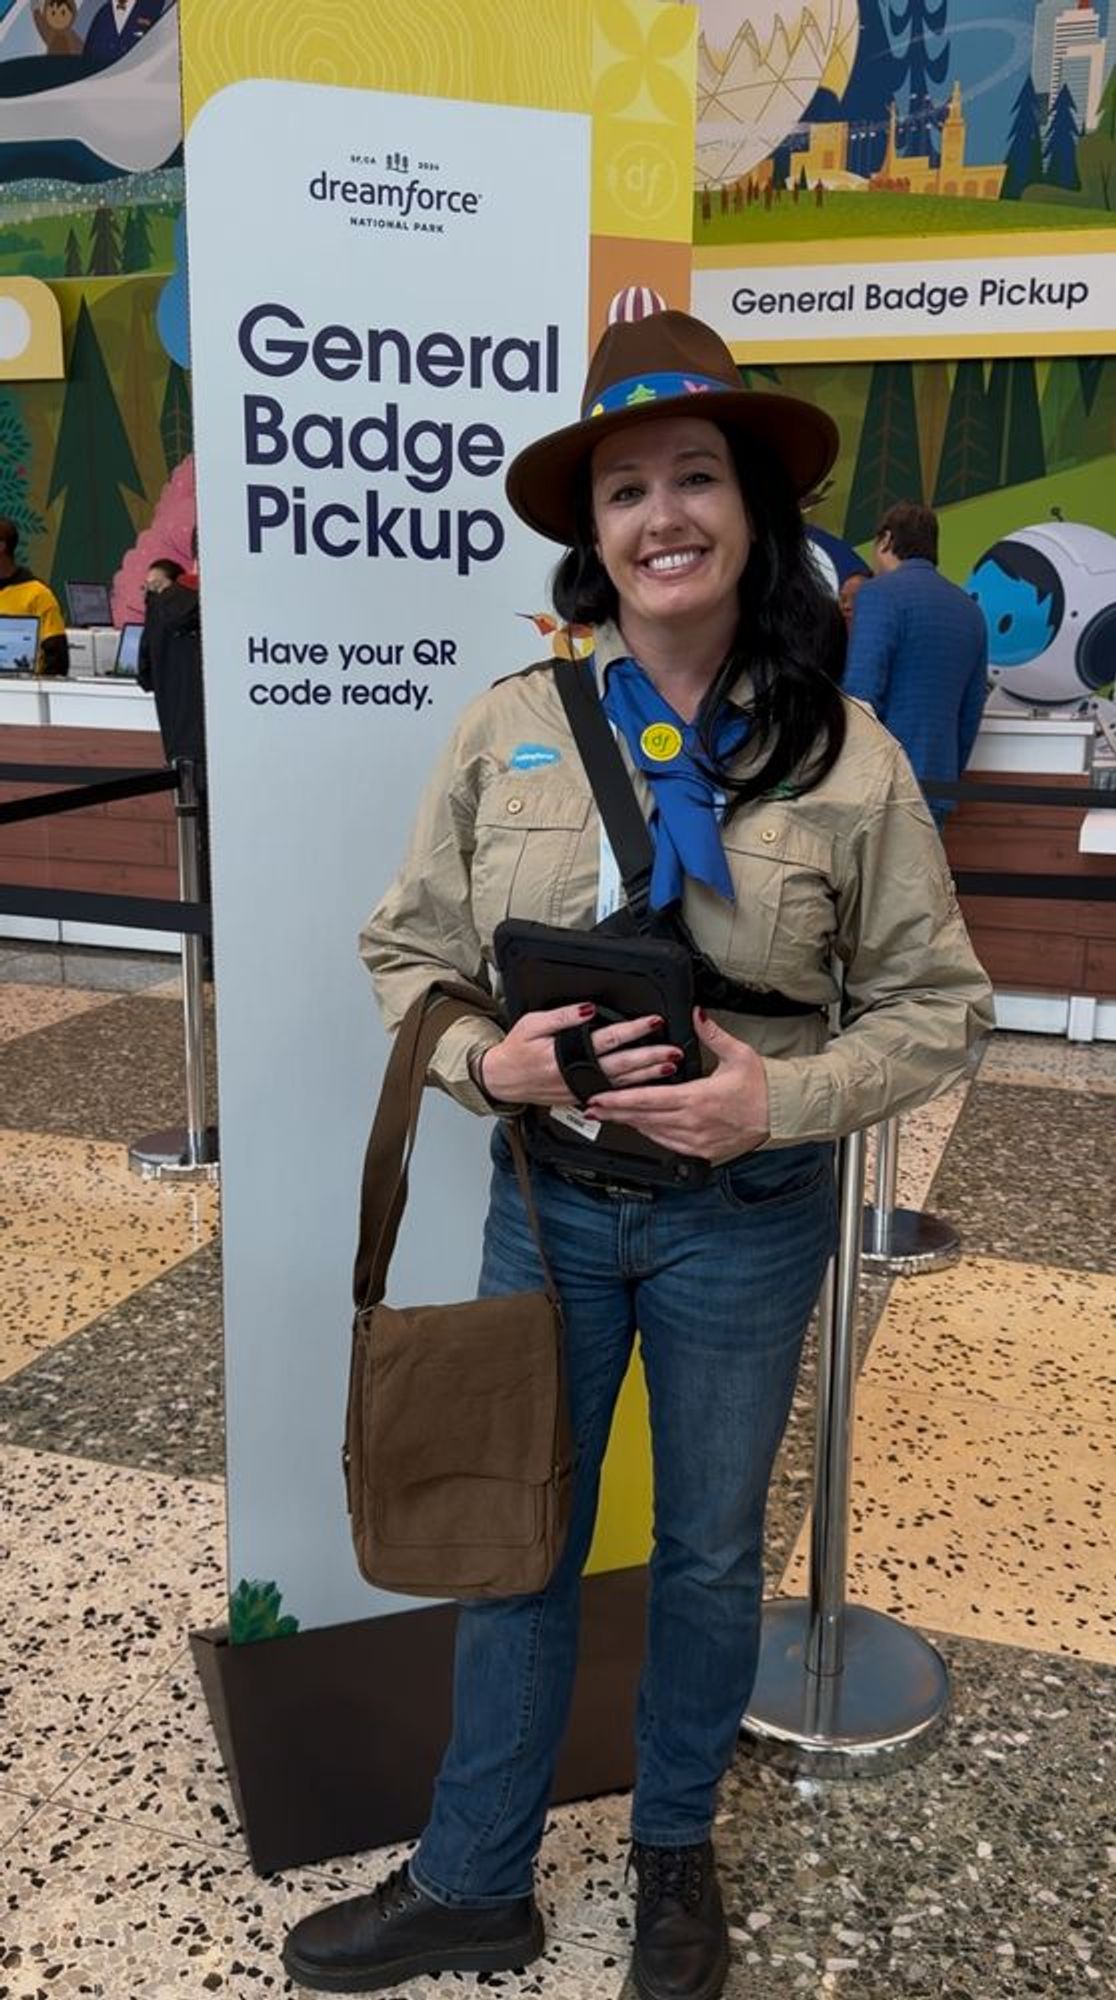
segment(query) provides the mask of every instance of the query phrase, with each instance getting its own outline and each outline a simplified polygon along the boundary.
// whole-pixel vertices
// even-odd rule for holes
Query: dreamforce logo
[[[312,199],[319,202],[340,203],[348,207],[388,210],[403,221],[413,214],[476,214],[482,197],[477,192],[424,184],[414,177],[408,180],[360,181],[333,176],[322,170],[309,181],[308,190]]]

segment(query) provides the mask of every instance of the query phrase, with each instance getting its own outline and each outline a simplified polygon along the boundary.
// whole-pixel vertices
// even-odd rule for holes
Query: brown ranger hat
[[[717,332],[682,311],[666,310],[609,325],[596,348],[586,378],[580,421],[541,438],[518,453],[506,472],[506,494],[517,515],[547,538],[569,547],[576,536],[578,477],[600,440],[634,423],[682,415],[705,417],[746,447],[749,440],[759,440],[781,460],[800,499],[818,486],[836,459],[840,438],[829,414],[795,397],[744,390],[733,356]]]

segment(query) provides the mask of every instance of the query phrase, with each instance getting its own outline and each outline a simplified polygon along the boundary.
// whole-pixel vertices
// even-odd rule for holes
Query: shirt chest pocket
[[[536,774],[502,773],[486,789],[477,811],[471,885],[474,926],[484,945],[489,943],[496,925],[508,916],[553,924],[586,921],[579,907],[595,891],[597,844],[595,827],[589,828],[591,797],[566,779]]]
[[[828,967],[837,921],[833,883],[831,842],[811,829],[798,825],[788,812],[763,809],[731,824],[722,837],[736,891],[729,948],[734,976],[795,995],[804,977]]]

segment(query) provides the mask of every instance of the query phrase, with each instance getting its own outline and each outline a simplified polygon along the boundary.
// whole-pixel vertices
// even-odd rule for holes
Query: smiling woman
[[[601,1460],[638,1327],[652,1414],[655,1534],[632,1826],[638,1889],[633,1980],[642,2000],[717,2000],[727,1977],[729,1946],[710,1840],[716,1797],[752,1687],[758,1649],[763,1508],[809,1317],[835,1237],[830,1141],[934,1092],[962,1071],[971,1039],[989,1022],[989,989],[966,940],[937,836],[897,744],[838,688],[844,623],[809,554],[799,503],[833,462],[837,432],[826,414],[788,397],[747,393],[720,338],[686,314],[666,311],[609,326],[590,365],[580,420],[521,451],[507,474],[507,495],[522,518],[565,549],[553,583],[556,613],[593,636],[588,660],[544,660],[498,684],[467,708],[426,791],[406,861],[363,931],[363,948],[390,1028],[439,980],[493,983],[498,928],[509,918],[577,957],[578,933],[598,931],[587,959],[669,948],[705,999],[683,1031],[644,1009],[608,1010],[604,992],[495,1021],[491,1012],[458,1021],[436,1046],[428,1075],[470,1111],[524,1122],[535,1218],[561,1300],[575,1470],[568,1541],[544,1591],[459,1610],[454,1725],[427,1826],[412,1860],[368,1894],[305,1918],[287,1939],[285,1967],[305,1987],[375,1991],[439,1969],[505,1970],[538,1955],[544,1936],[531,1879],[575,1672],[580,1574],[594,1531]],[[543,1267],[504,1131],[497,1124],[480,1288],[485,1296],[537,1289]],[[635,811],[650,864],[621,876],[599,810],[604,756],[612,797]],[[610,1123],[640,1135],[642,1159],[608,1147]],[[836,1002],[844,1029],[831,1041],[827,1021]]]
[[[680,417],[634,433],[619,432],[599,445],[592,461],[591,502],[596,552],[618,595],[621,625],[638,659],[668,682],[674,706],[687,722],[695,717],[711,679],[730,648],[739,618],[738,586],[750,553],[751,533],[736,473],[725,437],[710,420]]]

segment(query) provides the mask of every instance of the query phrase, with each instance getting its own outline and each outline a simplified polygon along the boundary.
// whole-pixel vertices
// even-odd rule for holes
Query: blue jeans
[[[493,1905],[528,1894],[572,1691],[578,1646],[580,1576],[594,1530],[602,1458],[637,1327],[649,1395],[655,1496],[646,1652],[639,1693],[632,1837],[643,1844],[678,1847],[705,1841],[754,1678],[759,1640],[764,1512],[771,1468],[788,1416],[805,1331],[836,1236],[831,1150],[805,1145],[752,1155],[718,1171],[704,1189],[637,1199],[599,1195],[536,1166],[532,1175],[543,1238],[563,1302],[575,1467],[572,1515],[565,1553],[543,1593],[463,1607],[457,1629],[452,1736],[436,1784],[431,1816],[411,1866],[416,1884],[444,1904]],[[504,1136],[498,1128],[479,1293],[489,1296],[539,1287],[541,1270]]]

